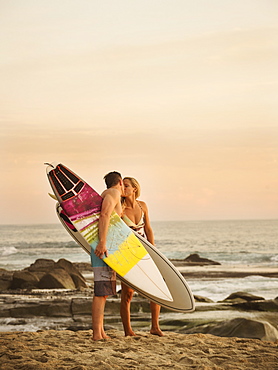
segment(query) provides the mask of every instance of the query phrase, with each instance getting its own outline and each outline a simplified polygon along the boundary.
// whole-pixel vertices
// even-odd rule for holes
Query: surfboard
[[[131,230],[114,211],[110,218],[110,222],[107,237],[107,243],[108,257],[104,257],[103,260],[106,264],[116,271],[116,273],[127,281],[130,286],[148,293],[159,299],[168,301],[172,301],[172,296],[158,268],[141,242]],[[61,164],[48,164],[46,170],[49,181],[55,196],[62,209],[59,219],[64,225],[66,218],[70,221],[66,226],[76,233],[74,239],[81,236],[85,240],[91,249],[88,250],[89,254],[95,249],[98,243],[98,222],[101,210],[102,198],[93,188],[67,167]]]
[[[195,310],[195,302],[194,297],[189,286],[184,278],[174,265],[159,250],[140,235],[134,231],[133,232],[142,243],[153,260],[156,264],[167,285],[172,297],[172,301],[169,301],[150,294],[144,290],[140,289],[140,287],[133,285],[123,277],[118,275],[119,280],[120,280],[129,286],[143,296],[160,305],[172,311],[188,313]],[[81,234],[77,231],[61,207],[57,202],[56,209],[57,215],[64,227],[74,240],[83,248],[86,253],[91,254],[91,247]]]
[[[173,301],[169,302],[165,300],[158,297],[155,297],[150,294],[146,294],[138,289],[133,288],[139,293],[150,299],[152,301],[160,305],[173,311],[182,312],[193,312],[195,309],[195,300],[192,292],[188,284],[184,278],[175,266],[171,262],[168,258],[142,236],[134,231],[133,232],[142,243],[150,255],[153,260],[156,264],[160,272],[167,284],[169,290],[171,294]],[[124,278],[120,279],[124,282]]]

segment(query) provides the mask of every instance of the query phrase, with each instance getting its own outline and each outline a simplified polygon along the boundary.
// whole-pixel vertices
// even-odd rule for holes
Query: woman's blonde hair
[[[122,180],[124,181],[125,180],[131,181],[130,182],[132,186],[132,187],[136,189],[135,195],[135,199],[136,199],[140,196],[141,192],[140,184],[139,183],[135,178],[131,177],[126,177]]]

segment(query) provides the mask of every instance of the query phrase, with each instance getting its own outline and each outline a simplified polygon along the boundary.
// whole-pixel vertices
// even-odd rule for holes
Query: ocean
[[[222,267],[234,267],[245,268],[260,267],[267,271],[271,268],[278,268],[278,220],[237,220],[235,221],[204,221],[152,222],[157,247],[169,258],[182,259],[193,253],[197,253],[201,256],[221,263]],[[0,225],[0,267],[9,270],[18,270],[27,267],[37,259],[42,258],[57,260],[64,258],[72,262],[90,262],[90,258],[71,238],[62,225],[56,224],[16,225]],[[242,278],[197,279],[187,280],[194,294],[205,296],[215,301],[224,299],[230,294],[236,291],[246,291],[253,294],[260,295],[267,299],[275,298],[278,294],[278,279],[255,275]]]

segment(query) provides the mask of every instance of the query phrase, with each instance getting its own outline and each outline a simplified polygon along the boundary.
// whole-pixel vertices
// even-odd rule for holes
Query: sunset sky
[[[120,171],[122,175],[136,177],[142,186],[141,199],[147,202],[152,220],[268,219],[278,217],[278,0],[167,0],[85,0],[0,0],[0,137],[1,201],[0,224],[56,223],[55,202],[46,194],[52,191],[46,177],[44,162],[61,162],[77,173],[100,193],[104,188],[103,175],[112,170]]]

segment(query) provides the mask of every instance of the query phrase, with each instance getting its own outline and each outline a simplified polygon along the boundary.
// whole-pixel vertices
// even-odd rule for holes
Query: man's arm
[[[100,216],[98,226],[99,242],[94,252],[97,257],[102,258],[105,256],[103,255],[108,256],[108,252],[106,246],[106,240],[110,219],[110,217],[118,201],[117,197],[115,196],[114,192],[109,192],[111,193],[107,193],[103,199]]]

